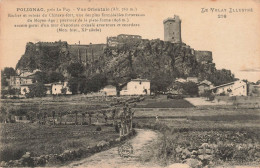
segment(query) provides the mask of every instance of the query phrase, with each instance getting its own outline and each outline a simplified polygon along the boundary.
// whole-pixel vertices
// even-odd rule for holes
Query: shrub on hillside
[[[44,85],[43,83],[36,83],[34,84],[29,86],[29,93],[26,94],[26,96],[30,98],[37,97],[44,97],[46,94],[47,90]]]
[[[96,131],[101,131],[102,130],[100,126],[99,125],[96,129]]]

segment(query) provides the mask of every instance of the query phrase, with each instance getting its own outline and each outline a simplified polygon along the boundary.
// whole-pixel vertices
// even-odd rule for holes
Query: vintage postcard
[[[260,167],[260,21],[260,0],[140,0],[0,0],[0,59],[1,75],[0,132],[0,167],[91,167],[102,168],[149,167],[182,168],[237,167]]]

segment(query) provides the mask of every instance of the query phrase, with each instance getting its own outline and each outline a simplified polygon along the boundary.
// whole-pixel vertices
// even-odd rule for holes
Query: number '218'
[[[225,18],[228,17],[224,14],[220,14],[219,13],[218,18]]]

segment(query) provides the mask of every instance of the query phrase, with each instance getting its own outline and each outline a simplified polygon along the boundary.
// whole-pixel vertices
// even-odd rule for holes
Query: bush
[[[221,92],[223,93],[220,93],[220,96],[226,96],[225,92]]]
[[[115,132],[119,133],[119,128],[117,124],[115,126]]]
[[[0,154],[0,161],[4,161],[15,160],[19,159],[25,154],[26,150],[21,148],[12,148],[6,147],[3,149],[1,149]]]
[[[216,97],[212,94],[210,94],[209,98],[208,96],[209,101],[213,101],[215,98]]]
[[[217,158],[221,160],[226,161],[233,159],[233,157],[235,153],[235,147],[233,145],[229,144],[225,144],[221,145],[218,145],[216,155]]]
[[[96,131],[101,131],[102,130],[100,126],[99,125],[96,129]]]
[[[198,87],[196,83],[192,82],[185,82],[187,83],[183,83],[182,86],[182,87],[186,94],[193,95],[197,95],[198,93]]]
[[[34,84],[29,86],[29,93],[25,95],[30,98],[37,97],[44,97],[46,94],[47,90],[44,85],[43,83],[36,83]]]

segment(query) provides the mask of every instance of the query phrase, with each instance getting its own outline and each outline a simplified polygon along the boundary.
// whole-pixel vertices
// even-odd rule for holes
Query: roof
[[[108,85],[103,88],[116,88],[116,87],[112,85]]]
[[[35,84],[33,83],[31,84],[20,84],[20,86],[29,86]]]
[[[216,89],[222,87],[230,85],[233,85],[235,82],[240,81],[238,80],[236,81],[235,81],[228,83],[217,86],[211,89]]]
[[[180,82],[181,83],[186,82],[186,79],[182,78],[177,78],[176,77],[175,82]]]
[[[12,76],[10,77],[19,78],[32,79],[33,79],[33,77],[25,76],[27,77],[23,76]]]
[[[207,80],[204,80],[197,85],[204,85],[202,84],[207,85],[208,85],[208,86],[212,84],[211,82]]]
[[[65,81],[63,82],[59,81],[61,82],[57,82],[49,83],[50,84],[58,84],[62,85],[67,82]]]
[[[44,84],[44,86],[52,86],[52,84]]]
[[[189,79],[198,79],[198,77],[187,77],[187,81]]]
[[[144,82],[150,82],[150,80],[146,79],[142,79],[138,78],[136,79],[132,79],[131,81]]]

